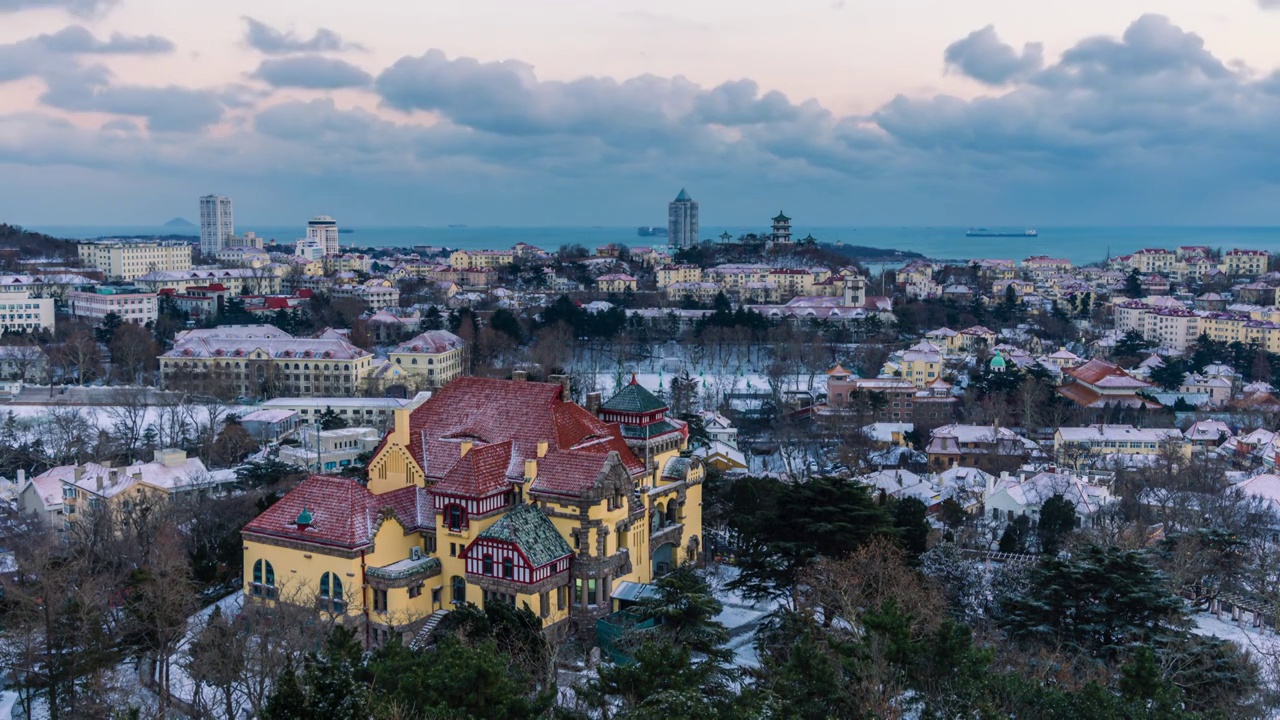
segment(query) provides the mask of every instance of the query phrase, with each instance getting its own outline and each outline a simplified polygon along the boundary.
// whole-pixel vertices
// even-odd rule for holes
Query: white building
[[[53,332],[55,325],[54,302],[53,298],[32,298],[29,292],[0,292],[0,332],[11,333],[35,332],[41,330]]]
[[[324,241],[309,237],[296,240],[295,247],[295,256],[311,261],[317,261],[322,260],[325,254],[325,246]],[[308,231],[310,234],[310,227]]]
[[[1084,477],[1066,473],[1042,472],[1034,475],[1026,476],[1001,473],[1000,478],[990,478],[984,497],[984,506],[993,519],[1011,520],[1020,515],[1028,515],[1034,520],[1038,520],[1043,503],[1057,494],[1074,505],[1077,518],[1089,517],[1112,499],[1109,490],[1105,487],[1088,483]]]
[[[307,239],[314,241],[320,245],[324,256],[331,256],[340,254],[339,247],[339,231],[336,221],[331,216],[316,216],[309,221],[307,227]]]
[[[158,303],[157,294],[137,287],[96,286],[82,288],[69,293],[67,307],[70,315],[94,324],[99,323],[107,314],[114,313],[124,321],[139,324],[154,322],[158,317]]]
[[[80,243],[78,250],[82,265],[102,271],[110,280],[130,280],[156,270],[173,271],[182,271],[191,269],[191,246],[185,243],[131,242],[112,241]]]
[[[668,242],[671,247],[679,249],[696,246],[699,241],[699,206],[682,187],[675,200],[669,203],[668,224]]]
[[[200,248],[203,253],[212,254],[226,247],[227,238],[235,235],[235,231],[231,198],[215,195],[208,195],[200,197]]]
[[[388,428],[392,425],[396,410],[413,408],[430,397],[431,393],[423,391],[411,399],[347,397],[277,398],[265,401],[255,407],[260,409],[291,410],[300,413],[302,422],[314,424],[330,408],[337,416],[346,421],[349,425]]]
[[[318,431],[305,430],[297,434],[302,446],[282,446],[279,451],[279,461],[318,472],[333,472],[352,465],[360,455],[376,448],[383,438],[383,430],[371,427],[350,427],[339,429]]]

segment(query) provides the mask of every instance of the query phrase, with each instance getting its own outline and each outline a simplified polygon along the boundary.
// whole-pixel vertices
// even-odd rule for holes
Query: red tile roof
[[[383,509],[389,509],[405,529],[434,528],[434,508],[430,493],[415,486],[409,486],[381,495],[374,495],[352,478],[331,476],[312,475],[243,528],[243,533],[269,536],[329,546],[355,549],[369,545],[379,525]],[[295,522],[305,508],[313,517],[309,527],[299,528]]]
[[[375,508],[374,496],[352,478],[314,475],[308,478],[260,515],[245,526],[244,533],[261,534],[347,548],[361,547],[371,542],[378,514]],[[299,528],[295,523],[304,509],[312,513],[313,521],[309,527]]]
[[[459,460],[432,489],[433,494],[477,498],[486,497],[509,490],[508,470],[512,463],[512,441],[507,441],[490,445],[475,447]]]
[[[571,497],[577,497],[594,485],[597,478],[605,466],[608,457],[595,452],[577,451],[564,451],[549,454],[538,461],[538,474],[530,489],[531,492],[538,492]]]

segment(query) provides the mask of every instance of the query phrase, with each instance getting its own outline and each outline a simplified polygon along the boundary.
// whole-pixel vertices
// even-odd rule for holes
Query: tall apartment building
[[[668,222],[668,241],[670,246],[678,249],[697,246],[699,237],[699,205],[687,194],[686,190],[682,188],[675,200],[669,203]]]
[[[330,256],[339,254],[339,231],[336,221],[331,216],[316,216],[309,221],[307,227],[307,239],[314,241],[323,248],[323,255]]]
[[[158,316],[158,303],[157,294],[137,287],[105,286],[87,286],[68,293],[68,311],[71,316],[96,324],[109,314],[114,313],[123,321],[141,324],[155,321]]]
[[[226,247],[227,238],[235,234],[232,204],[231,198],[215,195],[208,195],[200,197],[200,247],[202,252],[212,254]]]
[[[34,298],[27,292],[0,292],[0,332],[9,333],[35,332],[45,328],[51,332],[55,329],[54,298]]]
[[[82,266],[102,271],[110,280],[131,280],[154,271],[183,271],[192,269],[191,246],[183,243],[111,242],[88,242],[79,244],[78,251]]]

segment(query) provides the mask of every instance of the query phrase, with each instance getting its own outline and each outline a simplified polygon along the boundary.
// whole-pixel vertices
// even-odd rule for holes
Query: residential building
[[[1252,250],[1234,249],[1224,253],[1219,268],[1226,274],[1232,276],[1256,276],[1267,272],[1269,253],[1261,250]]]
[[[398,307],[400,294],[398,287],[392,282],[386,279],[374,278],[360,284],[340,285],[333,288],[329,294],[333,297],[355,297],[365,302],[370,308],[377,309]]]
[[[614,611],[619,598],[645,592],[651,579],[699,555],[702,545],[701,515],[703,468],[699,461],[681,455],[688,428],[667,416],[664,403],[634,383],[600,406],[599,418],[566,399],[566,385],[460,377],[414,410],[402,410],[369,465],[367,486],[347,478],[312,476],[243,528],[245,598],[266,603],[283,600],[316,608],[350,626],[372,646],[397,636],[410,641],[430,619],[466,602],[482,607],[498,602],[528,608],[542,619],[544,630],[555,636],[576,627],[592,633],[596,621]]]
[[[1171,446],[1180,447],[1184,440],[1182,432],[1174,428],[1138,428],[1131,425],[1096,424],[1083,427],[1059,427],[1054,434],[1054,455],[1061,462],[1078,462],[1089,457],[1107,455],[1155,455]]]
[[[637,289],[637,279],[629,275],[620,273],[615,273],[598,276],[595,281],[597,291],[605,293],[616,293],[635,292]]]
[[[223,266],[255,268],[254,269],[265,267],[272,262],[269,254],[262,249],[250,247],[227,247],[217,252],[215,256],[219,264]]]
[[[215,195],[207,195],[200,198],[199,208],[200,220],[200,248],[202,253],[213,255],[226,246],[227,238],[235,235],[235,231],[232,202],[231,198]]]
[[[668,205],[668,243],[672,248],[679,249],[694,247],[699,243],[699,204],[689,196],[683,187],[675,199]]]
[[[323,268],[323,259],[325,255],[325,246],[323,241],[308,237],[295,240],[295,247],[294,256],[305,260],[309,262],[320,263]]]
[[[135,286],[112,286],[103,285],[84,287],[69,294],[67,305],[68,313],[72,316],[96,325],[109,314],[115,314],[123,321],[142,325],[153,322],[158,318],[158,303],[157,294]]]
[[[282,446],[279,451],[280,461],[319,473],[337,472],[358,463],[360,456],[375,449],[382,440],[384,433],[381,429],[370,427],[349,427],[338,429],[300,432],[295,436],[302,444]]]
[[[0,333],[28,333],[46,330],[53,333],[55,326],[55,316],[54,299],[49,297],[35,298],[25,291],[9,292],[10,288],[0,288]]]
[[[203,491],[236,481],[232,471],[209,472],[198,458],[188,457],[184,451],[177,449],[156,449],[154,461],[115,468],[95,463],[55,467],[21,485],[18,503],[22,511],[44,517],[52,527],[60,531],[69,529],[86,514],[102,511],[127,512],[141,505],[154,505],[178,493]]]
[[[1064,370],[1064,379],[1067,384],[1057,388],[1057,392],[1083,408],[1103,409],[1109,406],[1137,409],[1155,409],[1161,407],[1158,403],[1138,397],[1138,393],[1149,390],[1152,385],[1133,377],[1118,366],[1098,359],[1094,359],[1078,367]]]
[[[108,280],[131,280],[156,270],[173,271],[191,270],[191,258],[192,246],[185,243],[169,242],[137,242],[111,241],[107,242],[83,242],[77,247],[82,266],[101,270]]]
[[[693,283],[699,283],[703,281],[703,272],[699,266],[690,264],[681,264],[679,265],[666,265],[658,268],[656,272],[657,286],[661,289],[674,284]]]
[[[514,250],[459,250],[452,253],[449,258],[449,265],[455,270],[466,270],[493,269],[514,263],[515,254]]]
[[[1189,443],[1195,451],[1214,450],[1226,443],[1233,435],[1229,425],[1219,420],[1200,420],[1190,426],[1184,433],[1185,441]]]
[[[274,442],[292,433],[302,425],[301,414],[297,410],[265,408],[248,413],[239,418],[239,422],[250,435],[260,443]]]
[[[984,496],[984,506],[993,519],[1011,521],[1020,516],[1029,516],[1033,521],[1037,521],[1044,502],[1055,496],[1060,496],[1072,504],[1079,519],[1087,518],[1112,501],[1112,497],[1105,485],[1089,483],[1087,478],[1069,473],[1051,472],[1021,473],[1013,476],[1004,471],[998,479],[991,478]]]
[[[246,294],[259,295],[277,294],[281,291],[282,278],[268,268],[230,268],[215,270],[167,271],[155,271],[139,277],[135,279],[135,284],[155,292],[165,289],[172,289],[179,293],[184,293],[190,288],[221,284],[236,295]]]
[[[1020,466],[1028,459],[1039,454],[1038,445],[1006,427],[952,424],[933,429],[926,451],[930,467],[937,471],[957,466],[978,468],[987,472],[998,472],[1003,468]]]
[[[31,298],[51,298],[64,303],[69,292],[79,287],[97,282],[92,278],[79,273],[52,273],[36,275],[0,275],[0,292],[8,293],[27,292]]]
[[[34,382],[42,379],[49,368],[48,357],[43,349],[38,344],[25,344],[0,346],[0,380],[22,382]]]
[[[322,250],[322,256],[335,256],[340,254],[339,235],[339,228],[334,218],[327,216],[315,216],[308,222],[306,230],[306,237],[320,246]]]
[[[199,330],[187,331],[175,339],[173,348],[159,357],[162,382],[166,388],[182,387],[200,392],[251,397],[352,395],[360,389],[363,379],[373,367],[373,355],[340,337],[294,338],[286,333],[265,337],[254,332],[237,335],[233,331],[239,327],[256,332],[261,326],[226,326],[207,331]]]
[[[388,355],[389,360],[405,370],[407,379],[415,379],[419,387],[439,388],[463,374],[466,369],[466,350],[464,340],[453,333],[443,330],[429,330],[398,345]]]
[[[952,386],[939,378],[922,390],[913,381],[903,378],[861,378],[829,376],[827,383],[827,404],[814,409],[819,422],[844,425],[853,422],[860,426],[868,421],[885,422],[913,422],[924,424],[944,422],[952,417],[956,399],[951,393]]]

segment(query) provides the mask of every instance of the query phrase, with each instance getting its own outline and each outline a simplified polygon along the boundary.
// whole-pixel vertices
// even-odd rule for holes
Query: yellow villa
[[[260,600],[313,604],[360,629],[367,644],[380,644],[396,634],[408,640],[436,625],[432,620],[459,604],[509,603],[540,615],[548,632],[591,631],[595,620],[617,610],[641,594],[652,578],[697,557],[701,547],[702,464],[684,453],[688,432],[685,423],[667,417],[665,404],[633,381],[593,413],[568,400],[566,385],[465,377],[456,379],[416,408],[397,411],[395,425],[371,460],[367,487],[350,478],[311,476],[243,529],[246,595]]]

